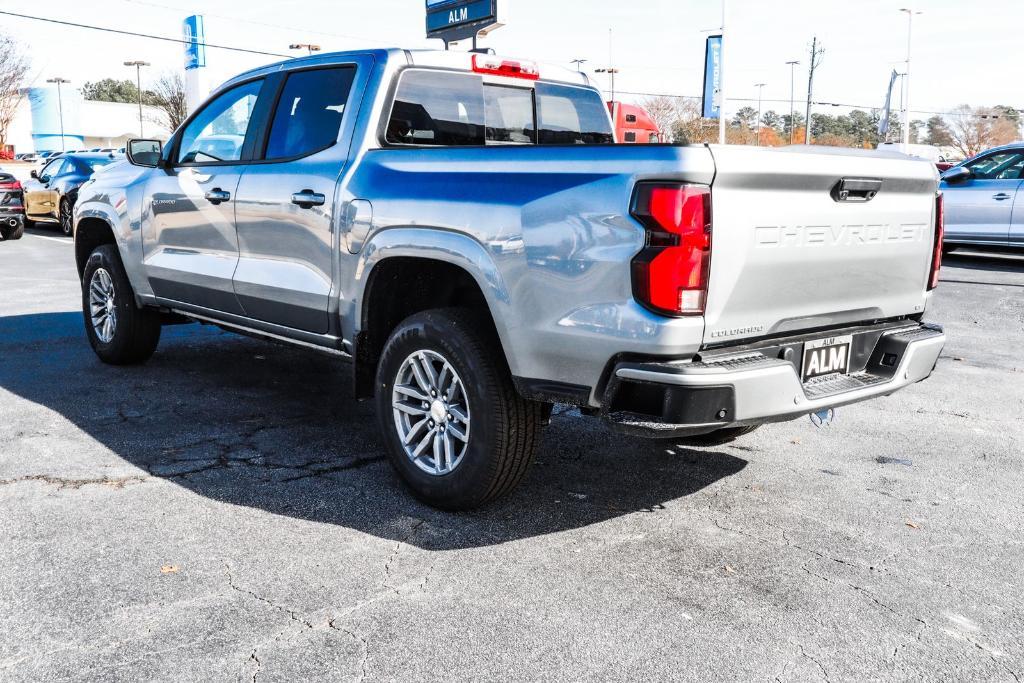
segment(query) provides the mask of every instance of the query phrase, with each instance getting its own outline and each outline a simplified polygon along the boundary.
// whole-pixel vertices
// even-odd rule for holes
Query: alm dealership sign
[[[460,40],[476,36],[480,32],[498,24],[497,0],[426,0],[426,26],[428,38],[439,38],[447,42]]]

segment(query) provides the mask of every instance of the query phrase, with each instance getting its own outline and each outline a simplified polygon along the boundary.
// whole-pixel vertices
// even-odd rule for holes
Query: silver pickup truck
[[[902,156],[851,150],[614,144],[612,124],[601,95],[577,72],[482,54],[391,50],[316,55],[250,71],[224,84],[166,142],[132,140],[128,161],[83,186],[75,210],[75,240],[87,338],[102,361],[116,364],[143,363],[157,348],[162,323],[196,321],[342,356],[354,362],[355,394],[377,402],[382,438],[401,477],[420,499],[449,510],[476,507],[510,491],[525,475],[553,403],[571,404],[627,433],[710,444],[726,442],[767,422],[787,420],[895,391],[930,376],[945,341],[941,327],[923,322],[941,260],[942,205],[934,166]]]

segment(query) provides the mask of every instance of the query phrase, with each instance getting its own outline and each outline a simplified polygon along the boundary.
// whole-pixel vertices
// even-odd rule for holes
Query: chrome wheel
[[[93,274],[90,280],[89,289],[90,316],[94,332],[99,340],[106,344],[112,341],[116,330],[117,320],[115,293],[112,278],[108,271],[103,268],[98,268]]]
[[[450,363],[435,351],[421,350],[412,354],[402,363],[395,380],[392,396],[394,422],[400,442],[407,456],[418,467],[426,473],[437,476],[449,474],[459,466],[465,455],[470,440],[470,410],[463,382]]]
[[[71,236],[73,232],[73,221],[72,210],[69,203],[65,200],[61,202],[60,209],[60,221],[62,233],[67,236]]]

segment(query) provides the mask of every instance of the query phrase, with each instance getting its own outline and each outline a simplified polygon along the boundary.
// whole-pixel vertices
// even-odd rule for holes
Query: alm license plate
[[[805,343],[802,370],[803,381],[805,382],[814,378],[830,375],[849,374],[849,367],[853,335],[848,335],[817,340]]]

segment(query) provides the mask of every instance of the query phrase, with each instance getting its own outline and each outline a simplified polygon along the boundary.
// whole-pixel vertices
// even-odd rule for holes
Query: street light
[[[795,67],[801,63],[795,60],[786,62],[787,65],[791,66],[791,106],[789,128],[790,126],[790,145],[794,144],[795,138]]]
[[[758,90],[758,113],[756,133],[757,137],[756,146],[760,146],[761,136],[762,99],[763,88],[767,83],[759,83],[754,85]]]
[[[915,10],[911,8],[901,8],[900,11],[907,14],[908,21],[907,30],[907,46],[906,73],[904,79],[905,96],[904,101],[904,125],[902,133],[903,143],[909,145],[910,135],[910,86],[912,34],[913,16],[923,14],[923,12]]]
[[[615,75],[621,72],[619,69],[612,67],[606,68],[596,69],[594,73],[602,74],[607,73],[610,77],[611,101],[615,102]]]
[[[308,54],[321,51],[321,46],[316,44],[297,43],[289,45],[289,49],[294,50],[300,50],[304,49],[308,51]]]
[[[141,88],[141,67],[150,66],[150,63],[140,60],[135,61],[125,61],[123,66],[135,67],[137,72],[138,107],[139,109],[140,131],[140,137],[144,137],[143,120],[143,96]]]
[[[576,64],[578,72],[582,73],[582,65],[589,61],[585,59],[574,59],[569,63]]]
[[[65,142],[63,118],[62,105],[61,85],[69,83],[71,81],[60,77],[55,77],[45,81],[48,83],[53,83],[57,85],[58,95],[59,120],[61,139],[62,151],[66,151]]]

